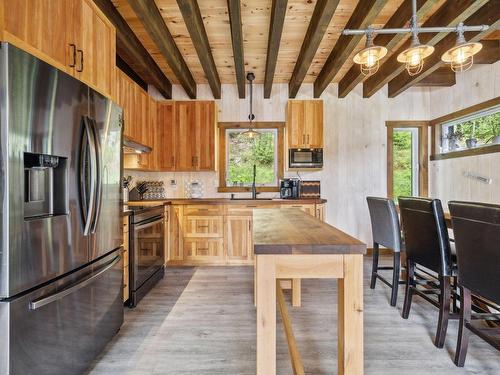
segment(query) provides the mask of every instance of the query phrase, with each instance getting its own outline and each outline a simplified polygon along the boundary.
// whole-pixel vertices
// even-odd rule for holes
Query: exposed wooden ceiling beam
[[[500,40],[482,40],[483,47],[479,53],[474,57],[474,64],[492,64],[499,60],[500,60]]]
[[[460,22],[464,21],[468,18],[484,5],[489,0],[447,0],[422,26],[455,26]],[[397,61],[398,54],[411,46],[410,39],[404,45],[392,54],[386,62],[381,65],[379,71],[364,82],[363,87],[363,97],[368,98],[405,70],[405,65]],[[423,44],[435,45],[444,38],[448,34],[444,33],[433,34],[431,33],[423,33],[419,35],[420,42]]]
[[[353,65],[348,72],[340,81],[338,87],[338,97],[343,98],[359,84],[362,82],[365,77],[361,72],[359,65],[353,63]],[[404,1],[385,25],[384,28],[400,28],[405,26],[411,17],[412,11],[412,6],[410,1]],[[374,39],[374,45],[381,46],[385,46],[388,50],[392,50],[401,40],[408,36],[404,34],[378,34]],[[437,2],[439,0],[417,0],[417,16],[420,18],[427,14]]]
[[[318,98],[330,83],[359,43],[363,37],[362,35],[341,35],[335,45],[319,74],[314,83],[314,97]],[[367,0],[359,2],[346,25],[345,29],[356,29],[368,27],[386,4],[388,0]]]
[[[241,15],[241,7],[240,0],[227,0],[231,32],[231,37],[235,68],[237,86],[240,100],[245,98],[245,84],[246,80],[245,73],[244,50],[243,45],[243,37]]]
[[[318,0],[316,4],[298,57],[289,83],[289,98],[295,98],[302,83],[325,33],[338,5],[339,0]]]
[[[425,87],[450,87],[456,84],[456,74],[452,70],[447,67],[441,67],[420,81],[414,86]]]
[[[185,61],[165,23],[165,22],[154,0],[128,0],[128,2],[142,23],[150,37],[156,45],[172,70],[187,94],[192,99],[196,99],[196,83]]]
[[[389,82],[389,97],[393,98],[427,77],[441,67],[446,65],[441,59],[441,55],[456,44],[456,35],[452,33],[445,37],[442,41],[435,46],[435,51],[425,62],[424,69],[419,75],[413,76],[403,73],[399,75],[394,79]],[[491,0],[477,12],[466,20],[464,24],[471,25],[477,25],[486,24],[491,26],[490,30],[479,32],[474,32],[466,33],[465,37],[467,41],[478,42],[493,30],[500,27],[500,16],[498,10],[500,7],[500,0]]]
[[[167,99],[172,98],[172,87],[171,83],[161,70],[137,37],[112,3],[111,0],[93,0],[96,4],[106,16],[114,25],[116,29],[116,43],[117,53],[130,68],[144,81],[156,87],[161,94]]]
[[[268,99],[271,95],[272,87],[281,39],[282,32],[284,23],[288,0],[273,0],[268,40],[265,77],[264,82],[264,98]]]
[[[215,99],[221,99],[221,83],[215,62],[212,53],[207,34],[204,25],[199,6],[196,0],[177,0],[178,5],[198,56],[199,60],[209,84],[213,95]]]

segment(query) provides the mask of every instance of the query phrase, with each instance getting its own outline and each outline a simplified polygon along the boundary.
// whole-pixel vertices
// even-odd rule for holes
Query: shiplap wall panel
[[[470,200],[500,204],[500,153],[435,161],[431,162],[429,167],[430,179],[430,195],[442,199],[444,206],[450,200]],[[494,64],[475,66],[464,74],[457,74],[457,82],[455,86],[448,88],[432,88],[430,92],[430,110],[431,118],[436,118],[460,110],[496,97],[500,95],[500,61]],[[463,175],[465,173],[470,173],[493,179],[489,185]]]

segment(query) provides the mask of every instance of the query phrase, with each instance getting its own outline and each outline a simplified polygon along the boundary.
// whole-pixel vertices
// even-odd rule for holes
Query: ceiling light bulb
[[[442,55],[441,60],[446,63],[450,64],[451,69],[455,72],[462,72],[470,69],[473,64],[473,56],[479,52],[482,48],[482,44],[475,42],[466,42],[463,33],[463,31],[459,28],[458,34],[457,41],[454,47],[451,48]]]
[[[241,133],[240,132],[241,136],[244,136],[251,139],[255,138],[261,135],[260,134],[260,133],[253,129],[254,128],[249,128],[249,129]]]
[[[368,34],[367,36],[365,48],[356,54],[353,59],[354,63],[359,64],[362,74],[366,76],[372,75],[378,71],[379,66],[379,62],[387,53],[387,48],[380,46],[374,46],[371,34]]]
[[[434,47],[428,45],[420,44],[418,37],[414,34],[411,47],[407,49],[400,53],[397,57],[397,62],[405,63],[407,72],[411,76],[417,75],[423,70],[424,60],[434,52]]]

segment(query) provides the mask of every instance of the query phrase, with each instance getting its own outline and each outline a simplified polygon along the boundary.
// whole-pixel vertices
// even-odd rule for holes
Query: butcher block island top
[[[254,223],[253,232],[255,262],[255,293],[257,341],[256,366],[258,375],[276,375],[276,302],[278,302],[288,346],[294,374],[305,374],[307,369],[304,369],[293,332],[282,289],[282,281],[291,279],[292,291],[292,306],[300,306],[300,278],[333,278],[338,279],[337,327],[338,375],[362,375],[364,370],[363,359],[363,255],[366,251],[366,245],[360,241],[332,226],[299,210],[284,208],[271,210],[267,209],[253,210]]]
[[[366,254],[366,245],[357,239],[332,226],[325,223],[301,211],[290,208],[282,209],[266,209],[256,210],[253,215],[254,219],[253,237],[255,254]]]

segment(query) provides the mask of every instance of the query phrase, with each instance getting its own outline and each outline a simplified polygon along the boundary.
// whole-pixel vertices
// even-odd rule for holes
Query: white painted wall
[[[435,161],[430,163],[429,170],[430,176],[430,195],[441,199],[445,205],[449,200],[472,200],[500,204],[500,153],[491,154],[460,158]],[[431,118],[436,118],[500,96],[500,61],[494,64],[475,66],[469,71],[457,76],[457,84],[449,88],[433,88],[430,92],[430,110]],[[464,176],[464,172],[479,175],[493,179],[489,185]]]

